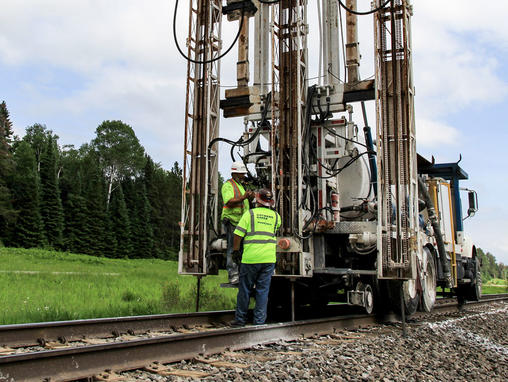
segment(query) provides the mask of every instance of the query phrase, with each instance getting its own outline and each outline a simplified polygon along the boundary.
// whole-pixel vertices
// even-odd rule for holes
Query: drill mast
[[[179,262],[179,272],[200,275],[207,273],[207,255],[210,233],[218,231],[217,218],[217,202],[218,162],[217,143],[210,145],[213,140],[218,137],[219,131],[220,75],[220,61],[222,17],[222,0],[189,0],[189,36],[187,40],[187,55],[188,59],[185,122],[185,140],[183,170],[181,236]]]
[[[307,0],[282,0],[268,4],[253,0],[227,0],[223,9],[222,0],[190,0],[188,55],[193,61],[188,64],[180,258],[180,272],[199,275],[206,274],[211,240],[217,236],[217,172],[218,156],[216,139],[219,134],[219,104],[226,117],[244,116],[246,125],[259,126],[244,130],[244,161],[256,164],[257,174],[263,173],[276,198],[276,208],[283,219],[279,235],[289,240],[291,246],[278,254],[286,269],[279,269],[283,275],[310,277],[315,267],[324,267],[326,254],[330,249],[323,234],[359,234],[366,231],[377,236],[377,276],[381,278],[406,279],[415,277],[415,257],[418,245],[418,199],[410,31],[411,8],[408,0],[376,0],[373,5],[375,40],[375,80],[360,80],[357,17],[353,12],[346,11],[347,40],[345,54],[348,78],[346,83],[340,82],[339,6],[337,0],[317,0],[322,25],[320,29],[320,59],[322,75],[317,84],[309,88]],[[377,129],[377,228],[372,229],[372,221],[341,221],[341,215],[332,211],[331,200],[351,191],[354,172],[345,180],[343,170],[361,157],[355,144],[358,140],[351,102],[375,100]],[[220,79],[221,23],[223,10],[229,21],[238,20],[240,25],[237,69],[238,87],[226,91],[224,100],[219,102]],[[248,38],[249,19],[255,15],[254,48],[254,83],[249,87]],[[258,153],[260,140],[266,140],[269,152]],[[333,114],[347,111],[349,115],[330,121]],[[356,0],[346,0],[348,9],[356,10]],[[336,165],[346,163],[340,171],[334,171]]]

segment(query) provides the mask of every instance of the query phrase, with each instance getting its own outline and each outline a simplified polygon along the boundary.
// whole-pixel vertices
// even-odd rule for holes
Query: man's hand
[[[253,191],[247,190],[249,191],[246,191],[244,195],[244,199],[248,199],[250,200],[254,198],[255,194]]]
[[[239,264],[241,263],[241,259],[242,255],[240,250],[234,250],[232,254],[232,258],[234,262],[234,263]]]

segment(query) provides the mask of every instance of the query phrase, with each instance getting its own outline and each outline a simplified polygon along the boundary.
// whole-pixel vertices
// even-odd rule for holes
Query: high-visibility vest
[[[237,207],[227,207],[226,205],[229,200],[233,198],[236,199],[240,197],[245,194],[245,190],[241,185],[236,183],[233,179],[230,179],[226,182],[225,182],[222,188],[222,195],[224,203],[223,210],[221,216],[221,220],[228,219],[232,224],[236,225],[239,221],[245,211],[249,210],[249,202],[246,198],[241,205]],[[233,195],[231,197],[231,187],[233,191]]]
[[[243,248],[242,263],[248,264],[267,263],[276,263],[276,230],[280,227],[281,221],[280,215],[275,211],[262,207],[258,207],[244,213],[234,232],[236,235],[244,237]]]

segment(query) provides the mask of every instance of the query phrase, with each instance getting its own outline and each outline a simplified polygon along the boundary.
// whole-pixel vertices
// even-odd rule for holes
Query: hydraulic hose
[[[429,218],[431,222],[434,232],[434,236],[436,240],[438,251],[443,267],[443,271],[445,276],[447,280],[451,280],[450,266],[446,256],[446,252],[444,244],[443,236],[439,225],[438,218],[429,193],[426,185],[422,177],[418,176],[418,184],[419,194],[423,199],[426,205]]]

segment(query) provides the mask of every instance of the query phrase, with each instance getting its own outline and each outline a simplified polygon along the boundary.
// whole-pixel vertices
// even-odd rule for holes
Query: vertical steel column
[[[268,56],[269,52],[269,40],[268,42],[269,34],[269,5],[267,4],[260,3],[256,0],[256,5],[258,8],[255,18],[255,40],[254,69],[254,86],[259,86],[259,95],[266,95],[268,92],[268,68],[270,60]]]
[[[360,80],[359,69],[360,61],[358,36],[357,15],[346,11],[346,34],[347,38],[346,49],[347,81],[350,84],[354,84]],[[346,6],[350,9],[356,11],[357,7],[357,0],[346,0]]]
[[[416,277],[416,257],[418,238],[418,201],[414,112],[414,91],[412,73],[412,61],[410,23],[411,12],[409,0],[391,0],[390,6],[376,13],[374,17],[375,25],[376,92],[377,138],[379,197],[378,204],[378,278],[407,279]],[[380,7],[382,0],[377,0],[375,6]]]
[[[305,106],[307,83],[307,69],[306,65],[307,57],[307,26],[306,22],[307,8],[307,0],[283,0],[272,7],[272,76],[274,96],[272,100],[272,119],[273,129],[276,133],[272,140],[272,153],[273,163],[272,172],[277,199],[279,212],[282,218],[281,232],[285,235],[301,234],[302,218],[298,203],[301,199],[302,167],[301,151],[303,122],[305,118]]]
[[[222,45],[221,37],[222,5],[221,0],[189,0],[189,19],[188,56],[198,63],[188,62],[187,77],[185,133],[182,191],[182,208],[181,233],[179,257],[179,272],[199,275],[206,274],[206,257],[210,228],[217,230],[217,167],[218,161],[216,144],[209,149],[209,143],[218,136],[219,124],[220,78],[220,60],[214,60],[219,56]]]
[[[339,86],[340,71],[340,59],[339,54],[340,50],[339,41],[339,23],[338,18],[339,6],[337,0],[325,0],[322,7],[323,11],[324,32],[323,41],[323,51],[325,55],[323,62],[323,72],[326,79],[325,84],[335,87]]]

